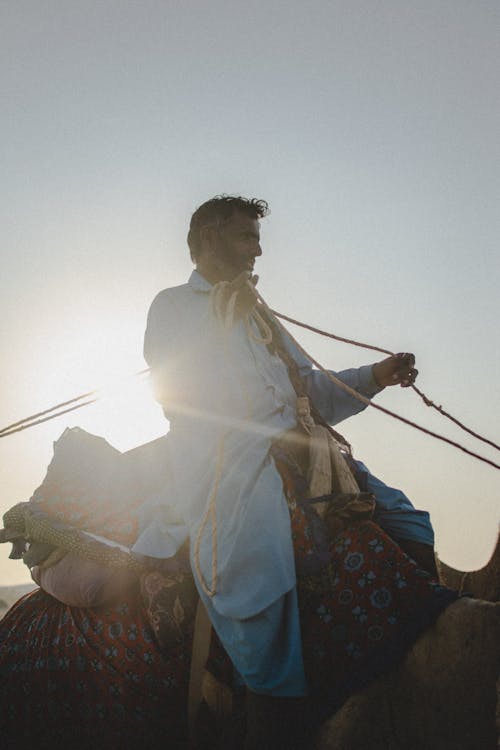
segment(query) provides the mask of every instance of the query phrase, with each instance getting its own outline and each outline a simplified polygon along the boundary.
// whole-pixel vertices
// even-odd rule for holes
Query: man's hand
[[[380,387],[390,386],[399,384],[403,387],[411,386],[415,381],[418,371],[415,367],[415,356],[411,353],[399,353],[389,357],[374,365],[372,369],[373,375],[375,380]]]

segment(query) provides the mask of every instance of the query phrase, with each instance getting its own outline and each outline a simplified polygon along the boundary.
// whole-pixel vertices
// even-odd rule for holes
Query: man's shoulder
[[[192,302],[194,298],[205,298],[210,290],[211,286],[197,271],[193,271],[189,279],[186,283],[176,286],[164,289],[158,293],[153,302],[151,307],[160,309],[167,308],[181,304],[187,301]]]
[[[155,299],[163,299],[174,298],[185,295],[186,293],[190,293],[192,291],[189,282],[179,285],[166,288],[162,290],[156,295]]]
[[[193,294],[193,291],[189,283],[184,283],[184,284],[164,289],[159,292],[155,297],[150,307],[160,309],[175,306]]]
[[[192,291],[187,283],[178,286],[167,288],[159,292],[153,300],[149,309],[144,344],[144,353],[146,360],[151,366],[158,356],[158,351],[163,351],[166,341],[173,341],[177,336],[181,322],[184,326],[186,319],[190,317],[190,311],[192,307]]]

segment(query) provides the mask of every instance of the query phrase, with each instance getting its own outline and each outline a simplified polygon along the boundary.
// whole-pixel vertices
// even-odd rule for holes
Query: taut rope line
[[[207,597],[213,598],[217,592],[218,574],[217,568],[218,556],[217,533],[217,497],[222,475],[224,461],[225,439],[226,434],[222,433],[218,441],[213,484],[205,511],[196,535],[193,553],[195,571],[199,584]],[[234,291],[228,299],[224,299],[229,283],[223,281],[213,287],[211,294],[211,302],[214,313],[221,325],[224,336],[224,350],[227,357],[227,335],[234,324],[238,291]],[[243,315],[243,321],[248,336],[258,344],[265,345],[272,343],[273,333],[269,324],[255,305],[250,311]],[[345,384],[311,357],[286,329],[278,323],[302,354],[330,379],[335,384],[364,404],[375,406],[370,400]],[[210,583],[206,580],[201,567],[200,552],[202,537],[210,521],[211,556]],[[465,452],[500,469],[500,466],[471,452],[463,446],[418,425],[382,407],[375,407],[386,413],[430,435],[454,445]],[[269,321],[273,321],[273,312],[249,279],[246,283],[257,300],[261,302],[261,307]],[[252,332],[251,319],[255,321],[261,331],[261,336],[257,336]]]
[[[394,352],[377,346],[361,342],[327,332],[323,330],[297,320],[269,308],[268,308],[271,313],[277,317],[298,326],[318,334],[344,343],[394,356]],[[413,383],[411,387],[421,398],[424,402],[426,406],[434,408],[441,414],[453,422],[462,429],[474,437],[482,441],[499,450],[500,446],[491,440],[480,435],[468,427],[444,410],[442,406],[438,406],[430,399]]]
[[[100,389],[94,389],[66,401],[57,404],[49,408],[17,421],[1,429],[0,430],[0,438],[19,432],[28,428],[47,421],[95,402],[99,400],[98,394]],[[132,377],[138,377],[150,372],[150,368],[146,368],[136,373]],[[81,399],[89,399],[83,402],[64,410],[53,413],[57,410],[83,400]],[[38,419],[40,417],[44,418]]]
[[[426,434],[449,444],[487,464],[500,470],[500,465],[468,449],[454,441],[419,425],[363,397],[323,368],[311,355],[307,353],[290,333],[282,326],[287,335],[291,338],[302,353],[334,382],[354,397],[378,410],[403,422]],[[93,390],[20,420],[5,427],[0,430],[0,438],[8,436],[90,404],[98,400],[97,394],[99,390]],[[271,309],[253,285],[253,291],[268,313],[296,325],[329,338],[386,354],[393,355],[391,351],[386,349],[336,335],[297,320]],[[431,406],[471,435],[499,450],[500,446],[470,429],[439,406],[437,406],[424,394],[416,386],[412,385],[413,390],[419,395],[427,406]],[[64,410],[54,413],[50,413],[60,408],[79,401],[90,396],[95,397]],[[151,372],[149,367],[134,374],[138,376]]]
[[[421,426],[390,410],[375,403],[348,386],[326,369],[309,354],[282,325],[283,329],[300,351],[334,383],[355,398],[368,406],[370,406],[422,432],[451,445],[473,457],[494,467],[500,470],[500,465],[468,449],[464,446],[452,440]],[[268,313],[272,316],[273,312],[269,307],[258,291],[254,287],[256,296]]]
[[[4,428],[0,433],[0,438],[6,437],[13,434],[27,429],[34,426],[45,422],[88,405],[96,402],[98,399],[97,397],[82,402],[71,407],[57,412],[43,418],[32,421],[33,418],[28,418],[17,423],[21,425],[13,429]],[[48,409],[41,413],[51,412],[58,407],[53,407],[52,409]],[[70,403],[78,399],[71,399]],[[26,424],[22,424],[25,422],[29,422]]]
[[[80,395],[61,403],[13,423],[0,430],[0,437],[17,432],[39,423],[46,421],[55,417],[73,410],[89,403],[94,403],[97,399],[97,397],[84,403],[61,412],[37,421],[32,421],[38,418],[55,411],[55,410],[89,397],[97,395],[97,389]]]

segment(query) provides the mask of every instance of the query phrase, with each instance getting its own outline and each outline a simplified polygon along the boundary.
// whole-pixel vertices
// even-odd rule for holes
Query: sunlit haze
[[[91,389],[103,388],[99,402],[0,441],[0,512],[31,495],[43,478],[55,441],[67,425],[78,425],[125,450],[161,435],[169,428],[144,379],[133,375],[144,368],[142,341],[148,307],[159,289],[185,282],[192,268],[185,240],[191,212],[208,197],[223,192],[267,199],[272,212],[261,224],[263,255],[256,263],[261,293],[274,308],[316,326],[397,351],[415,351],[420,375],[417,383],[430,397],[479,432],[499,442],[499,257],[500,7],[497,2],[456,0],[316,2],[170,2],[18,0],[0,3],[1,66],[2,220],[0,427]],[[431,511],[439,555],[449,564],[469,570],[484,565],[492,550],[499,522],[499,471],[369,409],[339,426],[356,453],[384,482],[404,488],[417,507]],[[469,437],[423,405],[411,391],[395,388],[378,396],[378,402],[499,462],[500,454]],[[336,369],[377,361],[377,355],[294,330],[302,344],[324,365]],[[28,570],[0,547],[0,585],[29,581]]]

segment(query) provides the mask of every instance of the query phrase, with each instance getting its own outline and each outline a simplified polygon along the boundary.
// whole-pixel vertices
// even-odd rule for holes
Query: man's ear
[[[201,250],[207,252],[215,253],[217,247],[218,237],[218,229],[213,225],[204,225],[200,230],[200,240]]]

